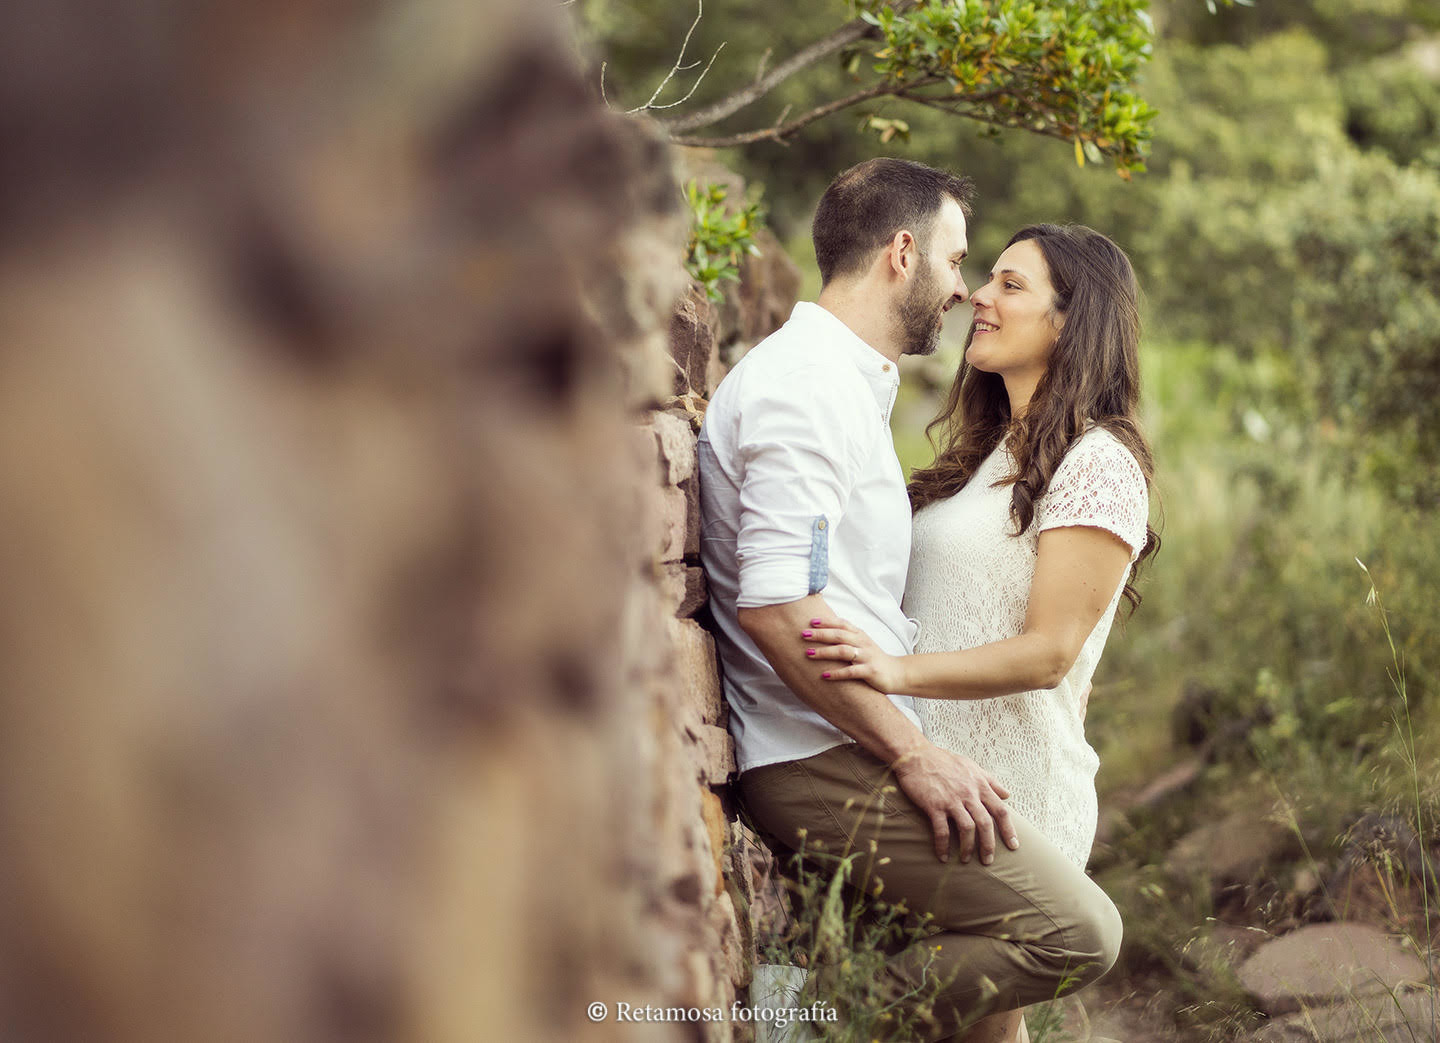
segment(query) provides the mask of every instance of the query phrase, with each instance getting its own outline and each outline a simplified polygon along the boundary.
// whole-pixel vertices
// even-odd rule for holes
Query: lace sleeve
[[[1109,432],[1096,428],[1084,435],[1065,456],[1052,478],[1048,490],[1036,506],[1034,526],[1036,532],[1068,526],[1093,526],[1112,532],[1130,547],[1132,562],[1145,543],[1149,504],[1147,483],[1138,463],[1126,448]]]

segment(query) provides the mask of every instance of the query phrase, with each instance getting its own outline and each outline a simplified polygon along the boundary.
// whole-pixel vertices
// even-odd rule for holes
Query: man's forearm
[[[829,681],[821,679],[822,665],[806,658],[800,634],[816,618],[836,618],[820,595],[811,595],[796,602],[739,610],[739,621],[783,681],[808,706],[859,743],[863,748],[888,764],[927,742],[921,732],[889,699],[859,681]]]

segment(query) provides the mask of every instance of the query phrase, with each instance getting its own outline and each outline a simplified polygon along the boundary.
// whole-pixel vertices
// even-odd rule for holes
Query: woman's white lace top
[[[1024,626],[1040,531],[1067,526],[1094,526],[1113,532],[1131,548],[1131,567],[1146,539],[1149,494],[1142,471],[1131,453],[1107,430],[1091,426],[1071,448],[1055,472],[1028,530],[1018,537],[1009,511],[1013,486],[994,484],[1014,468],[1009,450],[1002,444],[988,457],[965,487],[951,498],[928,505],[915,514],[905,611],[921,623],[916,652],[955,651],[1017,636]],[[966,755],[997,776],[1012,793],[1008,803],[1083,868],[1088,859],[1098,818],[1094,779],[1099,759],[1084,737],[1081,697],[1100,659],[1129,568],[1070,671],[1057,688],[980,700],[914,700],[927,737],[940,746]]]

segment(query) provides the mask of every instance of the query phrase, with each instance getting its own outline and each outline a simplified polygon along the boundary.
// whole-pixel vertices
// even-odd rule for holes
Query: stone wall
[[[693,1040],[695,1025],[591,1022],[587,1003],[725,1006],[749,980],[749,860],[723,785],[733,769],[695,556],[694,420],[710,378],[714,319],[677,267],[686,229],[668,149],[601,104],[552,5],[515,0],[243,3],[154,0],[119,20],[101,0],[23,1],[0,7],[0,580],[0,1025],[6,1038],[69,1040]],[[737,1034],[723,1023],[697,1030],[713,1040]]]
[[[706,401],[726,369],[719,359],[722,340],[732,345],[740,337],[762,338],[780,324],[770,316],[789,313],[799,274],[773,239],[767,239],[761,257],[750,260],[739,284],[720,302],[710,302],[699,285],[692,285],[677,305],[670,326],[670,353],[675,365],[673,392],[664,409],[650,411],[640,441],[640,456],[654,455],[659,479],[651,514],[662,521],[653,544],[655,569],[663,588],[669,627],[655,629],[667,639],[669,654],[647,661],[647,687],[653,694],[661,755],[657,770],[662,797],[654,825],[666,894],[703,923],[699,948],[692,952],[694,995],[709,995],[726,1010],[750,983],[763,909],[772,910],[776,900],[769,871],[771,856],[741,821],[726,789],[735,772],[735,759],[717,667],[715,643],[705,626],[706,582],[699,564],[699,519],[695,445]],[[711,1029],[709,1039],[749,1038],[748,1027],[731,1023]]]

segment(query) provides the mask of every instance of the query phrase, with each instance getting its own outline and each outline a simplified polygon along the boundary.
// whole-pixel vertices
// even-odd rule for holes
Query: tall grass
[[[797,1026],[797,1034],[811,1031],[833,1043],[866,1043],[871,1040],[915,1038],[923,1033],[940,990],[946,984],[937,975],[927,974],[925,986],[906,988],[885,971],[890,957],[911,945],[922,945],[933,932],[927,915],[916,915],[902,903],[885,902],[880,881],[871,877],[875,853],[873,840],[869,851],[828,852],[808,845],[786,859],[784,881],[788,894],[788,918],[761,948],[763,962],[806,968],[809,976],[795,1001],[796,1007],[820,1003],[838,1008],[841,1016],[837,1022]]]

